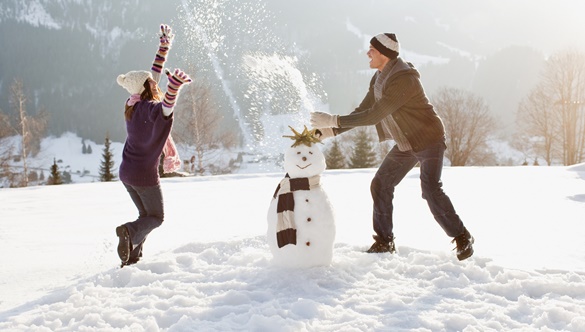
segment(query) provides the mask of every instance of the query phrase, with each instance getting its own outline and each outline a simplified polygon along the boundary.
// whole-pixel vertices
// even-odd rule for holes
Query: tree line
[[[585,53],[573,50],[569,50],[556,53],[548,58],[538,83],[520,103],[516,113],[517,130],[511,141],[511,146],[525,155],[524,165],[528,165],[530,159],[533,165],[538,165],[538,159],[543,160],[548,165],[572,165],[585,162]],[[448,148],[444,154],[452,166],[481,166],[502,164],[497,157],[490,144],[499,125],[498,120],[491,115],[489,107],[483,98],[466,90],[444,87],[429,98],[445,124]],[[374,167],[380,162],[387,151],[387,146],[367,146],[362,143],[364,132],[348,137],[336,137],[325,153],[330,168],[356,168],[356,156],[362,156],[363,160],[360,167]],[[378,137],[372,131],[369,139],[370,143]],[[372,155],[376,155],[376,149],[378,157],[376,162],[372,161]],[[368,149],[374,153],[363,153],[362,149]]]
[[[535,88],[520,102],[516,114],[518,129],[512,141],[512,146],[524,154],[525,160],[544,161],[548,165],[570,165],[585,162],[585,53],[569,50],[549,56]],[[228,128],[221,128],[221,116],[208,83],[196,79],[194,83],[186,87],[176,107],[173,136],[177,144],[182,144],[189,152],[189,158],[184,161],[184,173],[201,175],[230,173],[237,169],[242,160],[240,155],[234,159],[228,152],[239,144],[239,136]],[[497,156],[490,145],[498,127],[498,121],[490,113],[489,106],[482,97],[461,89],[444,87],[429,98],[444,122],[448,147],[445,156],[452,166],[481,166],[498,164]],[[40,140],[45,136],[48,114],[43,107],[39,107],[33,112],[28,112],[27,108],[30,104],[22,80],[15,80],[10,87],[10,104],[16,116],[10,117],[0,110],[0,139],[17,136],[19,141],[12,140],[0,146],[0,178],[8,179],[10,186],[27,186],[30,180],[39,181],[40,176],[30,170],[26,160],[40,151]],[[372,128],[357,128],[346,134],[333,138],[326,146],[325,155],[329,169],[377,167],[390,147],[389,143],[377,143],[377,136]],[[106,134],[99,176],[100,181],[115,181],[114,167],[109,138]],[[63,183],[63,178],[54,159],[47,184]]]

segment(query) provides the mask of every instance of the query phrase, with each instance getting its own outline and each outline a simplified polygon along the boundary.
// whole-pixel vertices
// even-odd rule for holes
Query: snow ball
[[[291,306],[291,312],[299,316],[304,319],[311,319],[315,318],[319,316],[319,304],[312,300],[306,299],[300,299]]]

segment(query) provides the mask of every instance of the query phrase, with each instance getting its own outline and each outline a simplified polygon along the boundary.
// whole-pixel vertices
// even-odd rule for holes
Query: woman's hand
[[[191,83],[192,81],[188,74],[179,69],[175,69],[174,73],[172,73],[166,68],[165,72],[168,78],[167,91],[162,102],[164,107],[171,109],[174,107],[179,91],[182,85]]]
[[[159,39],[161,47],[170,48],[171,45],[174,38],[174,33],[173,35],[172,30],[168,25],[164,24],[161,24],[160,27]]]

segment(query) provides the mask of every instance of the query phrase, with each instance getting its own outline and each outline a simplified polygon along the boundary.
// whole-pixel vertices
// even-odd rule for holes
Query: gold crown
[[[288,127],[293,131],[294,135],[295,136],[284,136],[282,137],[294,139],[295,141],[291,146],[291,147],[295,147],[301,144],[303,144],[309,147],[314,143],[321,143],[321,141],[315,136],[316,130],[316,129],[311,130],[309,131],[305,125],[302,133],[297,132],[295,129],[290,126]]]

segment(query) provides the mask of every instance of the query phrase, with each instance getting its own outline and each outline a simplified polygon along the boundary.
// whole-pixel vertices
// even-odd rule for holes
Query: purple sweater
[[[130,121],[126,121],[127,136],[123,151],[122,162],[120,166],[119,173],[120,180],[125,183],[134,186],[154,186],[159,184],[159,175],[158,170],[160,157],[164,146],[172,128],[173,118],[173,112],[169,118],[164,117],[162,110],[162,103],[153,101],[140,101],[134,105],[134,112]]]

